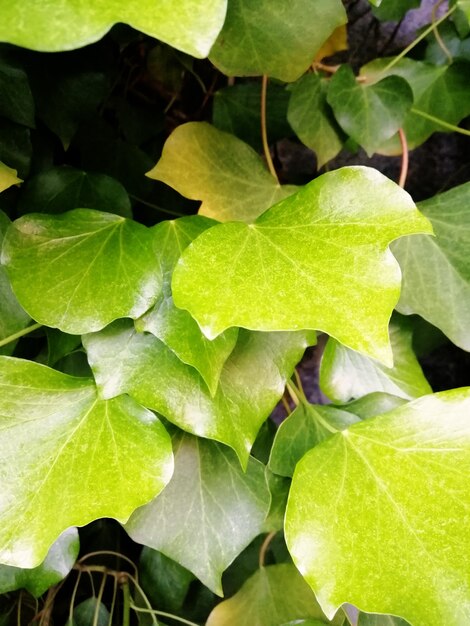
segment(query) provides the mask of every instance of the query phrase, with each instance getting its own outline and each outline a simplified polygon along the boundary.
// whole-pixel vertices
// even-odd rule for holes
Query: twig
[[[402,127],[398,131],[402,149],[402,155],[401,168],[400,175],[398,183],[400,187],[404,188],[408,172],[409,158],[409,153],[406,135]]]
[[[442,38],[439,32],[436,21],[437,17],[437,12],[439,8],[446,0],[439,0],[433,5],[431,16],[433,28],[433,32],[436,40],[439,46],[444,53],[450,63],[452,62],[453,58],[450,52]]]

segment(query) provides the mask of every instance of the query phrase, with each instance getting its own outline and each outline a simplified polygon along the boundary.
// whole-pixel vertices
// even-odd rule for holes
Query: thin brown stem
[[[406,181],[408,172],[409,160],[409,153],[406,135],[403,129],[401,127],[398,132],[401,144],[402,149],[402,153],[401,168],[400,175],[398,183],[400,187],[404,188]]]
[[[289,404],[284,394],[283,395],[281,399],[281,400],[285,410],[286,410],[287,415],[288,417],[291,413],[291,409]]]
[[[277,533],[277,531],[271,531],[265,538],[260,548],[259,555],[259,566],[260,568],[264,567],[266,554],[271,543],[273,539]]]
[[[262,76],[261,93],[261,130],[263,149],[268,168],[270,172],[278,184],[279,184],[278,178],[272,159],[269,147],[267,133],[266,109],[267,93],[268,77],[266,74]]]

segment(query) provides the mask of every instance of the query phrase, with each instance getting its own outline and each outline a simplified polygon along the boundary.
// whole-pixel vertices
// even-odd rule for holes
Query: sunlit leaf
[[[175,471],[172,479],[163,492],[152,502],[136,511],[126,525],[126,529],[134,540],[162,552],[195,574],[202,582],[216,593],[222,596],[221,577],[223,572],[235,558],[262,530],[262,525],[269,509],[270,497],[262,464],[251,458],[244,473],[233,451],[219,444],[195,438],[185,434],[175,444]]]
[[[419,232],[430,232],[430,224],[417,211],[410,197],[394,183],[373,169],[361,167],[348,167],[325,174],[266,212],[252,224],[232,223],[215,226],[201,235],[184,252],[174,271],[172,286],[175,305],[189,311],[206,335],[212,338],[232,326],[266,331],[308,328],[325,331],[349,347],[392,366],[388,333],[388,321],[399,296],[400,274],[398,265],[388,249],[388,244],[398,237]]]
[[[113,517],[124,523],[136,508],[146,503],[159,493],[171,477],[173,463],[169,436],[155,415],[125,395],[109,401],[99,399],[93,381],[85,378],[74,378],[33,362],[0,356],[0,412],[2,423],[0,434],[0,562],[19,567],[30,568],[39,565],[58,536],[68,527],[86,524],[99,517]]]
[[[17,185],[24,181],[22,179],[18,178],[16,170],[7,166],[7,165],[0,161],[0,193],[4,191],[14,185]]]
[[[286,540],[294,561],[314,591],[325,613],[331,617],[344,602],[349,602],[363,611],[401,616],[415,626],[461,626],[470,620],[470,573],[468,567],[469,538],[467,524],[470,512],[468,482],[470,475],[470,387],[423,397],[377,418],[358,423],[332,437],[309,452],[296,467],[286,515]]]
[[[2,261],[6,266],[15,294],[26,311],[37,321],[72,334],[77,334],[98,330],[116,318],[128,316],[134,318],[140,317],[155,301],[161,288],[161,278],[153,244],[152,231],[137,223],[112,214],[86,209],[77,209],[57,216],[30,214],[15,221],[6,234],[2,252]]]

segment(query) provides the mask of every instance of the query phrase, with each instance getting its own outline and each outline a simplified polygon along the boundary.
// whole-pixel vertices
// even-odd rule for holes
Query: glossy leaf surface
[[[253,224],[230,223],[216,226],[201,235],[183,254],[174,271],[172,287],[175,304],[191,313],[207,336],[212,338],[233,325],[265,331],[308,328],[325,331],[350,347],[391,365],[391,352],[388,336],[388,321],[399,296],[401,271],[388,249],[389,242],[403,235],[430,231],[430,225],[417,211],[410,197],[395,184],[373,169],[361,167],[349,167],[324,174],[266,212]],[[210,275],[205,271],[209,263],[211,268]]]
[[[24,568],[36,567],[45,557],[51,545],[67,527],[86,524],[99,517],[113,517],[124,523],[134,510],[154,497],[170,479],[173,465],[169,436],[155,415],[125,396],[108,401],[98,399],[94,382],[85,378],[74,378],[33,362],[0,356],[0,413],[3,422],[0,434],[0,474],[1,478],[0,529],[0,562]]]
[[[188,198],[203,201],[198,213],[222,221],[242,221],[251,222],[271,206],[294,192],[296,188],[292,186],[280,186],[266,168],[260,156],[249,146],[235,137],[203,122],[190,122],[176,128],[165,143],[161,159],[148,175],[169,185]]]
[[[235,558],[262,530],[262,525],[269,509],[270,497],[262,464],[251,458],[244,473],[233,451],[219,444],[195,438],[185,434],[175,444],[175,470],[172,480],[162,493],[152,502],[136,511],[126,525],[126,529],[135,541],[159,550],[191,571],[207,586],[217,594],[222,595],[221,574]]]
[[[470,472],[470,387],[423,397],[377,418],[356,424],[319,445],[306,455],[298,465],[293,480],[286,516],[286,540],[295,563],[311,586],[327,615],[331,616],[342,603],[349,602],[367,612],[399,615],[415,626],[460,626],[470,619],[470,576],[467,564],[468,542],[467,522],[470,510],[468,483]]]
[[[215,394],[223,366],[236,344],[239,329],[230,329],[211,341],[204,336],[196,322],[187,311],[175,307],[171,292],[171,281],[173,270],[184,249],[202,232],[217,223],[201,216],[190,216],[178,220],[162,222],[155,227],[154,231],[156,252],[163,277],[163,289],[155,305],[136,322],[137,330],[150,332],[168,346],[181,361],[196,368],[209,388],[211,395]]]
[[[0,564],[0,593],[5,593],[18,589],[27,589],[33,596],[38,597],[45,593],[49,588],[58,583],[69,574],[76,560],[80,548],[78,533],[76,528],[69,528],[56,540],[49,550],[45,559],[41,564],[32,569],[24,569]]]
[[[152,335],[137,333],[130,322],[121,319],[99,333],[84,336],[83,341],[98,385],[104,398],[110,398],[127,392],[143,405],[155,410],[184,430],[199,436],[217,440],[232,447],[244,465],[260,427],[282,395],[286,382],[307,347],[315,342],[315,335],[309,332],[287,333],[258,333],[240,332],[236,347],[224,365],[216,394],[212,398],[206,385],[195,369],[181,362],[168,347]]]
[[[85,209],[77,209],[65,214],[54,216],[35,214],[24,216],[13,223],[6,236],[2,252],[2,261],[6,266],[15,293],[25,310],[38,322],[74,334],[98,330],[118,317],[139,317],[154,303],[161,288],[161,280],[154,248],[152,231],[139,224],[112,214]]]
[[[293,0],[287,4],[284,0],[229,0],[227,16],[222,30],[210,53],[210,59],[219,70],[228,75],[243,76],[257,76],[265,74],[286,82],[294,81],[307,70],[321,46],[336,28],[347,21],[341,2],[337,0]]]
[[[272,626],[276,626],[295,619],[310,617],[319,619],[320,623],[328,623],[317,602],[314,595],[295,567],[290,564],[278,564],[272,566],[262,567],[246,581],[242,588],[231,598],[217,605],[210,615],[206,626]]]
[[[203,57],[207,55],[224,22],[227,0],[207,0],[203,4],[198,0],[180,0],[158,1],[144,0],[137,5],[123,0],[110,0],[94,2],[90,0],[82,2],[75,0],[43,0],[39,3],[34,0],[2,0],[1,6],[2,20],[0,27],[0,40],[9,43],[41,51],[50,52],[68,50],[86,45],[98,40],[116,23],[123,22],[149,35],[197,57]]]
[[[470,351],[470,262],[468,253],[470,240],[470,182],[420,203],[420,208],[433,225],[436,237],[424,236],[415,237],[413,243],[402,240],[393,244],[393,252],[400,264],[403,275],[402,292],[397,309],[404,314],[417,313],[444,332],[453,342],[465,350]]]
[[[408,83],[401,76],[388,76],[373,84],[361,84],[357,82],[352,69],[345,64],[335,73],[331,79],[327,94],[328,102],[333,109],[336,119],[343,130],[359,144],[363,146],[369,156],[376,152],[377,148],[394,135],[403,124],[406,115],[413,103],[413,93]]]
[[[332,401],[345,402],[375,392],[384,392],[410,400],[432,392],[431,388],[425,377],[413,350],[412,343],[412,329],[406,318],[392,321],[389,330],[394,360],[393,368],[389,368],[378,362],[349,349],[330,338],[327,343],[321,364],[320,383],[322,390]]]

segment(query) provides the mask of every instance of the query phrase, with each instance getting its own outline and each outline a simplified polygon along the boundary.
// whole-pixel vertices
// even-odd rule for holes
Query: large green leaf
[[[161,277],[155,252],[152,231],[137,223],[112,214],[86,209],[78,209],[56,216],[31,214],[16,220],[7,232],[2,251],[2,261],[6,266],[16,296],[27,312],[40,323],[74,334],[98,330],[117,318],[127,316],[136,318],[143,314],[155,301],[161,288]]]
[[[102,174],[90,173],[74,168],[65,166],[50,169],[33,177],[22,187],[18,209],[20,214],[35,212],[54,214],[62,213],[79,208],[91,208],[127,217],[132,217],[130,200],[126,191],[120,183],[111,177]]]
[[[30,320],[29,316],[20,305],[12,291],[10,282],[4,267],[0,264],[0,340],[4,339],[26,327]],[[10,223],[9,218],[0,210],[0,250],[1,250],[5,233]],[[10,354],[15,344],[10,344],[0,349],[0,354]]]
[[[454,343],[470,352],[470,261],[468,252],[470,244],[470,182],[420,203],[420,208],[433,224],[436,237],[422,236],[413,238],[413,242],[402,241],[393,243],[393,252],[400,264],[403,275],[402,293],[397,307],[399,311],[406,314],[417,313],[444,332]]]
[[[388,76],[377,82],[370,84],[358,82],[350,66],[344,65],[331,78],[327,95],[328,102],[332,107],[337,121],[344,131],[350,135],[359,145],[363,146],[369,156],[376,152],[377,148],[394,135],[403,124],[406,115],[413,103],[413,93],[409,84],[401,76]]]
[[[262,567],[246,581],[242,588],[231,598],[217,605],[208,618],[206,626],[272,626],[278,626],[284,623],[295,619],[312,617],[318,619],[323,624],[328,623],[317,602],[314,595],[297,570],[292,564],[278,564],[272,566]]]
[[[266,74],[286,82],[292,82],[301,76],[308,68],[321,46],[336,28],[346,22],[346,15],[340,0],[292,0],[288,3],[283,0],[230,0],[227,11],[227,16],[222,30],[210,53],[210,59],[218,69],[228,75],[251,76]]]
[[[291,126],[302,142],[316,153],[318,169],[336,156],[342,148],[344,136],[342,131],[335,120],[333,113],[326,100],[328,81],[320,78],[317,74],[311,73],[304,76],[290,88],[292,92],[288,109],[288,119]]]
[[[188,216],[178,220],[162,222],[154,228],[155,244],[163,278],[163,289],[155,305],[135,323],[138,331],[149,331],[169,347],[183,362],[196,368],[206,383],[212,395],[215,394],[223,365],[235,346],[239,329],[230,329],[212,341],[206,338],[195,321],[187,311],[175,307],[171,292],[171,281],[173,270],[183,250],[202,232],[217,223],[201,216]]]
[[[331,338],[328,341],[322,358],[320,376],[320,385],[322,390],[331,400],[339,402],[346,402],[353,398],[358,398],[371,393],[381,391],[410,400],[432,392],[412,348],[412,327],[406,318],[392,320],[389,330],[394,360],[394,366],[389,368],[376,361],[347,348]]]
[[[134,540],[160,551],[194,573],[202,582],[217,594],[222,595],[221,574],[242,551],[262,530],[263,523],[269,509],[270,496],[265,477],[263,465],[250,457],[246,471],[242,470],[236,457],[232,451],[219,444],[183,434],[175,444],[175,469],[173,477],[163,492],[149,504],[136,511],[126,525],[126,529]]]
[[[69,574],[77,558],[80,547],[77,528],[69,528],[56,540],[49,550],[45,559],[40,565],[31,569],[26,569],[5,565],[0,565],[0,593],[5,593],[18,589],[25,589],[36,597],[40,596],[52,586],[58,583]]]
[[[133,511],[153,498],[170,479],[173,465],[170,438],[154,414],[140,406],[131,398],[124,396],[108,401],[99,399],[94,382],[88,379],[71,377],[39,364],[9,357],[0,357],[0,412],[2,424],[0,432],[0,562],[20,567],[35,567],[44,559],[51,545],[66,527],[84,525],[99,517],[113,517],[124,523]]]
[[[34,0],[2,0],[1,6],[0,40],[31,49],[49,52],[71,49],[87,45],[101,38],[115,23],[124,22],[136,29],[197,57],[203,57],[207,55],[224,22],[227,0],[206,0],[203,4],[198,0],[143,0],[137,4],[123,0],[42,0],[38,3]]]
[[[137,333],[130,322],[121,319],[99,333],[84,336],[83,341],[98,385],[105,399],[127,392],[143,405],[155,410],[183,429],[198,436],[211,438],[231,446],[237,453],[242,463],[246,463],[249,453],[260,427],[282,395],[286,382],[307,346],[314,343],[314,336],[310,332],[284,333],[258,333],[240,332],[237,345],[224,365],[216,394],[212,397],[203,380],[193,367],[183,364],[167,346],[152,335]]]
[[[356,424],[329,439],[309,452],[296,467],[286,514],[286,541],[295,563],[314,590],[325,613],[330,616],[346,601],[368,612],[400,615],[415,626],[462,626],[470,621],[470,571],[468,567],[470,498],[468,483],[470,476],[470,387],[423,397],[377,418]]]
[[[172,285],[175,304],[189,311],[198,322],[205,335],[212,338],[233,325],[256,330],[293,330],[303,328],[323,330],[350,347],[391,365],[391,351],[388,335],[388,321],[399,296],[400,274],[398,265],[387,247],[391,241],[403,235],[431,231],[430,224],[417,211],[409,195],[377,171],[363,167],[348,167],[325,174],[266,212],[252,224],[231,223],[215,226],[201,235],[183,254],[174,272]]]
[[[150,177],[170,185],[183,195],[194,200],[202,200],[200,214],[222,221],[252,221],[275,203],[293,193],[296,188],[292,186],[280,186],[266,168],[260,156],[249,146],[239,139],[204,122],[190,122],[176,128],[165,144],[161,158],[154,168],[148,173]]]

